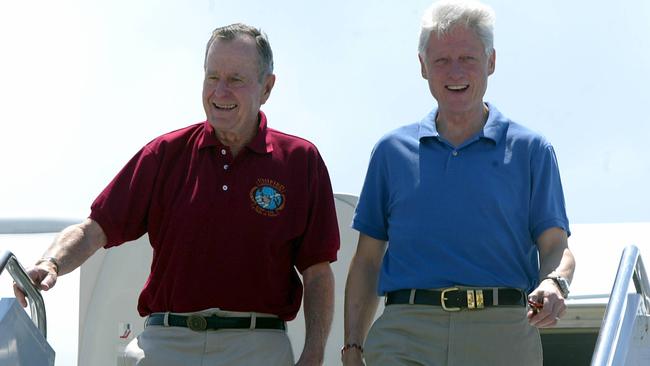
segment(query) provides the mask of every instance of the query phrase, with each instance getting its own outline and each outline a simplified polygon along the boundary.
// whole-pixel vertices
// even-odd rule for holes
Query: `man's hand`
[[[567,238],[567,233],[562,229],[555,226],[544,231],[537,240],[537,245],[539,250],[540,272],[540,279],[542,279],[538,287],[531,292],[528,299],[543,306],[535,315],[531,309],[528,313],[529,323],[534,326],[541,328],[555,326],[560,318],[566,314],[566,306],[564,298],[561,291],[552,279],[543,279],[549,276],[561,276],[571,280],[575,269],[575,261],[571,252],[568,247]]]
[[[356,348],[348,348],[342,355],[342,362],[344,366],[365,366],[365,363],[363,359],[363,356],[360,350]]]
[[[107,242],[106,236],[103,230],[98,223],[89,218],[80,224],[72,225],[64,229],[57,237],[44,254],[42,259],[38,260],[33,267],[29,268],[26,272],[36,286],[45,291],[51,289],[55,284],[59,275],[63,275],[72,271],[80,265]],[[14,292],[17,299],[23,307],[27,306],[24,291],[14,284]],[[47,258],[56,258],[57,265]]]
[[[56,266],[51,262],[43,260],[39,260],[36,265],[26,270],[28,276],[36,286],[42,290],[46,291],[53,287],[56,283],[58,275]],[[26,296],[23,290],[15,283],[13,286],[15,296],[18,301],[23,307],[27,306]]]
[[[529,299],[534,302],[542,304],[542,306],[535,315],[532,309],[528,311],[528,316],[530,324],[539,328],[552,327],[556,325],[559,319],[565,315],[567,307],[560,291],[552,279],[546,279],[529,295]]]

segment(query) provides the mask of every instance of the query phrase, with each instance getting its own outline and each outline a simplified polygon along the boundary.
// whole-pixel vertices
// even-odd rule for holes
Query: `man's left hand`
[[[556,325],[559,319],[565,315],[567,307],[560,291],[551,279],[547,279],[542,281],[538,287],[528,296],[529,300],[543,305],[536,313],[531,309],[528,310],[528,316],[530,325],[540,328],[552,327]]]

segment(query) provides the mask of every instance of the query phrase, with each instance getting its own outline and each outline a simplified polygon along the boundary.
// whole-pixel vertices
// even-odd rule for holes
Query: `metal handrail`
[[[618,337],[621,326],[625,319],[625,312],[627,293],[631,283],[633,282],[637,293],[640,294],[644,305],[643,310],[646,315],[650,309],[650,302],[648,296],[650,293],[650,285],[639,250],[636,246],[628,246],[624,250],[621,258],[613,287],[602,323],[601,328],[596,344],[591,364],[592,366],[611,365],[613,361],[616,351]]]
[[[0,275],[6,267],[9,273],[20,288],[24,289],[29,300],[28,302],[30,307],[31,319],[41,332],[46,339],[47,335],[46,316],[44,302],[39,290],[35,286],[24,269],[18,261],[13,253],[9,251],[3,251],[0,255]]]

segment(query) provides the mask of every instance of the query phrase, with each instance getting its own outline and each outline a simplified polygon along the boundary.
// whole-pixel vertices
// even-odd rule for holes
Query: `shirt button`
[[[455,156],[459,155],[458,154],[458,151],[454,150],[453,152],[452,150],[452,155]]]
[[[221,152],[222,155],[226,155],[227,152],[226,149],[222,149]]]
[[[223,164],[223,169],[226,170],[230,167],[228,166],[230,165],[226,164],[224,166]]]
[[[223,191],[227,191],[228,190],[228,186],[227,185],[223,185],[222,188]]]

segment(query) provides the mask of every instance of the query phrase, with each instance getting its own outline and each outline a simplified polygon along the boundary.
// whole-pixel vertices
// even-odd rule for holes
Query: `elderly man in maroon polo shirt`
[[[160,136],[142,148],[93,202],[89,218],[85,222],[66,228],[28,273],[45,291],[53,287],[58,276],[71,272],[101,247],[108,248],[137,239],[147,232],[153,249],[151,273],[139,298],[138,308],[140,315],[147,316],[146,329],[126,348],[125,365],[290,365],[294,363],[290,343],[285,331],[285,321],[293,319],[300,307],[303,290],[298,270],[303,276],[306,327],[305,346],[297,365],[317,365],[322,363],[333,312],[333,275],[329,264],[336,259],[339,237],[332,191],[327,169],[314,145],[307,141],[269,128],[266,117],[259,107],[268,100],[275,81],[271,48],[265,34],[255,28],[240,23],[215,29],[206,49],[203,100],[207,120]],[[23,293],[16,288],[16,297],[26,306]]]

